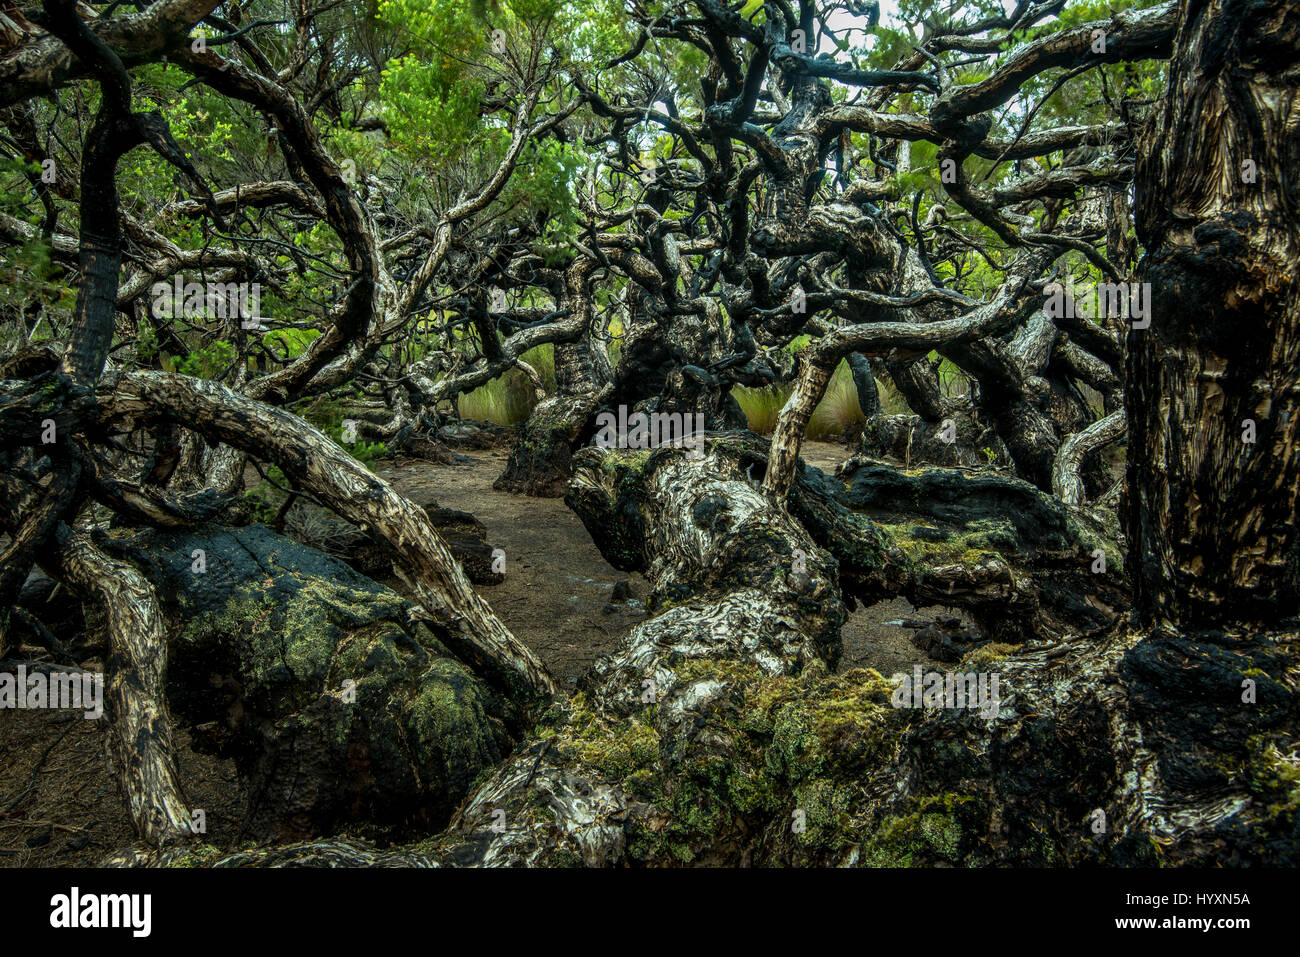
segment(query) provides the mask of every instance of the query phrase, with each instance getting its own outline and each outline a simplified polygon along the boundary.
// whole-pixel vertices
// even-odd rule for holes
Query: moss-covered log
[[[1033,638],[1048,639],[1109,623],[1128,608],[1123,549],[1115,542],[1112,517],[1069,507],[1029,483],[998,471],[950,468],[904,469],[855,455],[833,478],[798,461],[786,503],[788,510],[839,563],[838,585],[850,606],[902,596],[918,606],[941,605],[966,610],[992,639],[1014,643]],[[755,481],[763,481],[769,458],[768,443],[749,433],[733,433],[712,442],[711,450],[734,459],[737,467]],[[619,534],[612,521],[592,529],[598,541]]]
[[[120,531],[104,539],[101,547],[120,558],[119,567],[142,570],[159,588],[168,636],[167,698],[173,712],[191,727],[196,747],[236,760],[247,808],[239,829],[242,837],[277,842],[326,835],[359,820],[368,836],[390,838],[443,826],[479,774],[498,763],[518,739],[521,715],[508,699],[481,680],[438,639],[446,630],[417,616],[411,603],[355,573],[341,563],[258,526],[187,533]]]

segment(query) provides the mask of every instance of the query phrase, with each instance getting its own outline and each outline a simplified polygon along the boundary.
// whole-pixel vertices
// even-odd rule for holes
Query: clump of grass
[[[553,344],[548,343],[535,347],[521,355],[521,359],[537,371],[543,383],[545,390],[548,395],[554,394],[557,388],[555,373],[554,348]]]
[[[493,423],[499,425],[512,425],[526,419],[531,412],[534,404],[531,385],[526,376],[517,370],[512,370],[469,393],[462,393],[458,398],[458,411],[462,418]]]
[[[911,410],[891,380],[875,379],[879,395],[882,410],[883,414],[894,415],[910,414]]]
[[[746,416],[751,430],[762,435],[770,434],[774,430],[779,412],[790,392],[788,388],[771,385],[761,388],[752,388],[741,386],[735,386],[732,391],[733,396]]]
[[[806,432],[806,438],[817,440],[839,439],[860,429],[866,420],[861,410],[851,372],[846,361],[841,361],[828,384],[825,394],[813,413]],[[758,389],[737,386],[731,392],[748,418],[750,430],[764,435],[771,434],[775,427],[779,413],[791,394],[791,387],[773,385]],[[877,379],[876,383],[884,412],[890,414],[907,413],[907,406],[891,384]]]
[[[505,426],[517,424],[527,419],[537,403],[533,386],[527,375],[517,369],[511,370],[469,393],[462,393],[457,399],[460,417]],[[536,370],[548,395],[556,391],[553,345],[545,344],[526,352],[521,358]]]
[[[860,429],[866,420],[859,404],[856,388],[847,361],[841,361],[834,372],[823,397],[811,416],[806,433],[809,439],[837,439]]]

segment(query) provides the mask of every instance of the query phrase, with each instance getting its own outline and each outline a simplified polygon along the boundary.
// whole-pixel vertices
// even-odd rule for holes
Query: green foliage
[[[342,442],[341,436],[334,440],[355,459],[369,467],[373,461],[386,457],[389,453],[385,442],[372,443],[360,440],[352,443]]]
[[[62,277],[62,270],[52,262],[50,244],[39,235],[31,239],[5,248],[0,261],[0,309],[7,313],[17,313],[24,310],[30,314],[46,308],[70,310],[75,302],[75,291]],[[41,168],[18,159],[0,155],[0,212],[33,226],[40,225],[40,216],[33,211],[40,207],[33,203],[34,196],[23,174],[40,174]],[[48,328],[38,333],[37,338],[44,338],[50,334]]]
[[[320,398],[301,404],[295,411],[307,421],[330,437],[334,442],[367,467],[376,460],[388,456],[388,449],[385,442],[372,443],[362,440],[347,442],[343,440],[344,418],[357,418],[349,414],[340,400],[333,398]]]
[[[142,364],[148,365],[158,355],[159,347],[156,331],[151,323],[146,321],[139,324],[136,345],[137,357]]]
[[[300,329],[284,328],[265,333],[262,338],[262,343],[283,361],[289,361],[300,356],[312,342],[320,336],[320,331],[315,329]]]
[[[381,94],[394,143],[434,163],[446,163],[456,158],[468,143],[478,124],[478,105],[484,92],[481,82],[470,79],[458,82],[451,76],[455,62],[450,56],[437,56],[432,62],[410,55],[390,62],[382,72]]]
[[[483,143],[480,135],[499,140],[493,133],[506,133],[504,129],[485,127],[479,108],[487,88],[484,67],[493,57],[505,56],[531,34],[544,31],[559,11],[559,0],[505,0],[465,4],[462,0],[380,0],[376,18],[408,43],[411,52],[391,60],[383,70],[378,94],[393,142],[436,164],[454,161]]]
[[[256,487],[244,493],[244,499],[250,510],[252,521],[256,523],[267,524],[272,522],[278,510],[287,496],[277,486],[288,488],[288,482],[281,469],[273,464],[264,467],[265,476],[269,481],[260,482]]]
[[[173,360],[173,371],[187,375],[205,379],[217,379],[230,369],[237,357],[237,350],[233,344],[224,340],[218,340],[193,351],[184,358]]]

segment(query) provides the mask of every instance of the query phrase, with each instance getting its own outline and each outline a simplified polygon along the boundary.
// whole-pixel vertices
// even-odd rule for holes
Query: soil
[[[505,580],[499,585],[477,587],[507,626],[539,656],[563,685],[572,687],[599,655],[614,652],[627,630],[643,619],[648,586],[641,574],[619,572],[603,560],[579,519],[558,499],[528,498],[494,490],[492,484],[506,466],[507,449],[487,449],[459,454],[448,465],[401,458],[373,463],[374,471],[420,505],[429,502],[474,513],[487,529],[489,542],[506,553]],[[133,837],[126,809],[108,766],[104,745],[105,722],[84,719],[79,712],[0,710],[0,866],[96,866],[107,852],[132,844]],[[915,609],[901,599],[857,610],[843,628],[842,670],[871,667],[887,676],[930,661],[908,641],[911,632],[893,623],[900,619],[949,614],[945,609]],[[177,728],[182,778],[191,807],[205,810],[208,839],[219,847],[239,845],[240,791],[232,762],[192,752],[184,728]],[[807,461],[829,472],[849,455],[845,445],[809,442],[802,453]],[[631,597],[614,602],[615,584],[626,581]]]

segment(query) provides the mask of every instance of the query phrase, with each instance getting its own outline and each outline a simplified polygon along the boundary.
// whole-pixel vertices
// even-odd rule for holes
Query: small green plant
[[[218,340],[193,351],[182,359],[172,359],[172,371],[199,378],[210,379],[217,378],[226,372],[234,362],[237,354],[235,346],[230,341]]]
[[[368,467],[374,461],[385,457],[388,453],[387,445],[383,442],[372,443],[363,441],[352,443],[338,442],[353,457]]]
[[[148,364],[159,354],[159,343],[155,328],[150,322],[140,322],[136,345],[137,357],[141,363]]]

